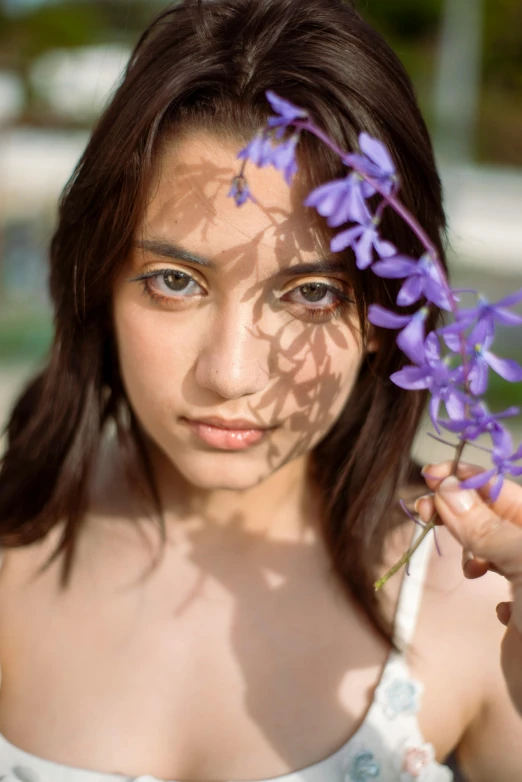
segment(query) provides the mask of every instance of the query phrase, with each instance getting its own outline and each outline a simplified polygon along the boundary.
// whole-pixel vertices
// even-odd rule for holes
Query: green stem
[[[388,580],[411,559],[411,557],[426,536],[436,525],[436,520],[439,515],[435,512],[430,520],[424,528],[422,533],[412,546],[408,549],[389,571],[380,579],[374,583],[374,588],[377,592],[381,587],[385,585]]]
[[[427,535],[436,525],[438,514],[436,511],[424,528],[422,533],[415,542],[392,567],[386,573],[383,577],[374,583],[374,588],[376,592],[397,572],[407,563],[409,562],[413,554]],[[454,476],[456,475],[460,459],[467,441],[462,439],[456,448],[455,454],[450,474]]]

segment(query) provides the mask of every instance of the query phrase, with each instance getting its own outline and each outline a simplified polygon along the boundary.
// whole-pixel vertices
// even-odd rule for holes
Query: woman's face
[[[113,316],[122,379],[131,405],[146,434],[190,484],[203,489],[244,489],[257,485],[291,460],[302,460],[330,430],[347,402],[364,356],[347,274],[317,236],[314,210],[301,206],[305,195],[296,179],[290,189],[278,170],[247,165],[246,176],[256,201],[237,207],[228,192],[241,163],[235,158],[241,146],[207,135],[196,135],[164,147],[144,218],[135,235],[135,247],[114,287]]]

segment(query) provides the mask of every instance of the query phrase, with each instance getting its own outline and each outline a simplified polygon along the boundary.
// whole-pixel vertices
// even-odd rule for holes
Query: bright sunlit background
[[[49,238],[54,222],[58,196],[86,144],[89,130],[119,78],[132,46],[143,29],[166,3],[153,0],[0,0],[0,426],[20,385],[44,357],[52,336],[52,320],[47,291]],[[450,257],[454,284],[475,287],[493,300],[522,286],[522,2],[512,0],[356,0],[361,13],[381,31],[401,57],[416,86],[420,103],[432,133],[445,188],[452,246]],[[522,384],[508,384],[492,375],[489,402],[494,409],[522,401]],[[504,329],[497,334],[496,352],[522,361],[521,329]],[[451,456],[451,450],[421,436],[415,450],[420,460]],[[515,422],[513,429],[522,440],[522,426]],[[483,456],[478,452],[472,459],[480,463]]]

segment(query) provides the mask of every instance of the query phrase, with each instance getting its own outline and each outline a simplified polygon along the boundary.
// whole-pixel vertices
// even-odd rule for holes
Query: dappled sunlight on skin
[[[344,267],[291,274],[289,268],[326,261],[340,264],[340,256],[332,255],[318,227],[316,211],[303,206],[305,187],[298,179],[290,189],[278,171],[253,168],[248,178],[258,202],[238,208],[228,195],[240,145],[207,136],[195,136],[164,146],[144,219],[136,235],[138,246],[116,282],[114,294],[114,322],[122,377],[130,403],[148,439],[156,472],[163,476],[159,490],[166,511],[177,503],[180,487],[173,493],[168,468],[182,478],[183,492],[193,496],[218,490],[241,492],[241,502],[248,502],[248,492],[293,460],[304,457],[297,470],[306,470],[306,456],[326,435],[345,407],[364,357],[354,303],[341,305],[336,293],[323,292],[325,302],[304,300],[300,287],[307,283],[326,284],[349,297],[349,279]],[[258,426],[275,427],[259,444],[237,452],[219,450],[196,439],[179,417],[199,420],[211,416],[248,419]],[[168,301],[151,302],[135,279],[141,272],[171,268],[194,279],[189,296],[161,288]],[[150,251],[150,242],[175,244],[208,261],[202,264]],[[313,321],[309,310],[323,306],[326,311]],[[267,485],[264,492],[268,498],[272,489]]]
[[[137,587],[137,579],[151,556],[128,511],[128,496],[117,475],[100,465],[100,503],[92,508],[97,514],[83,530],[70,591],[60,596],[55,587],[59,568],[58,562],[40,579],[28,585],[35,621],[21,621],[16,601],[4,606],[16,638],[23,636],[39,654],[13,661],[10,692],[11,741],[52,759],[93,769],[110,767],[132,776],[149,773],[172,779],[267,778],[317,762],[338,749],[358,728],[368,708],[388,649],[376,638],[335,582],[329,558],[309,530],[298,540],[285,529],[282,513],[274,519],[278,527],[268,536],[271,518],[256,530],[246,524],[246,511],[186,516],[179,525],[169,525],[169,540],[158,568]],[[23,714],[27,689],[38,697],[52,699],[57,714],[53,743],[39,751],[36,722],[22,733],[16,732],[17,714]],[[62,738],[72,730],[85,738],[84,745],[90,748],[96,738],[97,756],[82,754],[82,749]],[[101,716],[95,727],[84,705],[95,690]],[[301,521],[316,510],[312,505],[292,509]],[[396,597],[399,579],[391,581],[385,590]],[[54,615],[53,636],[40,633]],[[127,736],[140,734],[140,741],[129,745]],[[149,526],[146,539],[159,543]],[[52,677],[44,676],[52,658]]]

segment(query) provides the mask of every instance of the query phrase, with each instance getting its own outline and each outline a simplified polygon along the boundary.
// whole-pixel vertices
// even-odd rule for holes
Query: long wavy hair
[[[351,3],[340,0],[186,0],[164,10],[138,40],[118,89],[98,122],[88,144],[61,197],[58,222],[50,247],[50,288],[55,314],[54,340],[42,370],[30,380],[14,404],[5,431],[7,443],[0,470],[0,547],[21,547],[42,538],[60,521],[64,531],[45,568],[62,552],[61,588],[68,585],[77,537],[87,509],[89,485],[105,427],[112,421],[126,458],[131,486],[138,486],[164,541],[165,531],[159,498],[136,418],[127,400],[120,375],[111,322],[111,292],[116,275],[130,252],[133,237],[147,202],[156,158],[163,142],[181,132],[205,130],[238,141],[248,141],[272,113],[264,93],[269,89],[308,110],[315,121],[342,149],[356,150],[358,135],[363,130],[382,140],[393,155],[402,182],[401,199],[422,224],[444,261],[445,223],[440,183],[428,134],[410,80],[400,62],[383,38],[363,20]],[[373,588],[377,568],[383,561],[385,539],[398,523],[396,509],[398,489],[419,478],[409,454],[426,402],[426,392],[402,391],[388,377],[408,362],[395,344],[395,332],[378,328],[379,352],[367,356],[341,418],[312,453],[311,462],[324,499],[321,529],[336,574],[346,593],[356,599],[376,631],[396,650],[392,626]],[[341,254],[350,270],[363,339],[367,338],[367,307],[372,301],[393,308],[400,283],[356,270],[351,249]],[[345,174],[338,158],[312,136],[303,136],[299,148],[311,186]],[[381,233],[405,253],[418,256],[423,250],[415,236],[390,209],[385,211]],[[435,328],[441,313],[432,305],[427,328]]]

